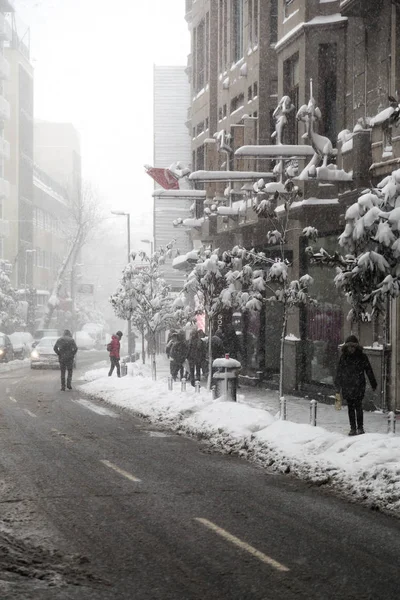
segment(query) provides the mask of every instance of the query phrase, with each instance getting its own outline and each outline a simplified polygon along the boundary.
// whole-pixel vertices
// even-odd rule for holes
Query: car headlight
[[[39,352],[37,350],[33,350],[31,353],[31,358],[38,359],[39,357]]]
[[[0,356],[3,355],[5,351],[3,350],[5,349],[0,349]]]

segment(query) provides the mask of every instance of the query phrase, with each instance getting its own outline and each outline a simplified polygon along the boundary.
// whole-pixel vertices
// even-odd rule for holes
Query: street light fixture
[[[143,240],[139,240],[143,243],[145,243],[150,244],[151,248],[151,257],[153,254],[153,241],[152,241],[148,239],[141,239]]]
[[[130,228],[130,213],[125,212],[121,211],[111,211],[111,214],[119,216],[127,216],[127,235],[128,257],[128,263],[130,262],[131,254]],[[132,334],[131,321],[129,317],[128,322],[128,350],[129,360],[131,360],[132,348]]]

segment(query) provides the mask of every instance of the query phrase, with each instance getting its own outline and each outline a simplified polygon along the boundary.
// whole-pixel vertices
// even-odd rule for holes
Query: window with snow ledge
[[[290,5],[293,4],[294,0],[284,0],[285,10],[285,17],[287,17],[289,15],[290,11]]]
[[[235,64],[243,57],[244,53],[244,0],[232,0],[232,59]]]

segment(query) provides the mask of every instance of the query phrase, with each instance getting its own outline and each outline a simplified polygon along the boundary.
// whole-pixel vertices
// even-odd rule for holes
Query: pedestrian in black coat
[[[206,357],[206,348],[205,344],[202,339],[200,330],[195,329],[191,333],[189,340],[187,358],[189,365],[190,381],[192,386],[195,386],[195,380],[200,381],[201,373],[201,369],[203,364]]]
[[[368,358],[360,345],[356,336],[352,335],[345,340],[337,369],[335,383],[337,391],[341,392],[343,400],[347,403],[350,426],[350,430],[349,435],[364,434],[363,419],[363,409],[362,404],[366,387],[365,373],[369,380],[371,387],[375,391],[377,387],[377,382]]]
[[[188,349],[188,345],[185,338],[185,333],[182,330],[173,335],[167,345],[166,349],[167,357],[170,358],[170,372],[172,377],[175,382],[180,372],[181,377],[183,377],[183,365],[187,357]]]
[[[65,391],[65,376],[67,370],[67,389],[72,390],[72,378],[74,359],[78,349],[70,331],[65,329],[63,336],[57,340],[53,348],[54,352],[58,355],[59,359],[61,374],[61,391]]]

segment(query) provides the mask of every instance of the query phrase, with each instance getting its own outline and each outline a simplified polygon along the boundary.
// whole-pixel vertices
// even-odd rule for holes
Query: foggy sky
[[[96,185],[104,199],[115,208],[133,212],[147,209],[151,212],[151,193],[153,188],[151,180],[144,172],[143,165],[152,163],[153,154],[152,127],[152,84],[153,64],[185,65],[189,47],[189,38],[184,15],[184,0],[147,0],[141,3],[134,0],[121,0],[117,2],[102,0],[16,0],[16,7],[26,23],[30,24],[32,57],[35,70],[35,116],[41,119],[72,122],[81,133],[84,176]],[[152,235],[150,230],[142,235]]]

